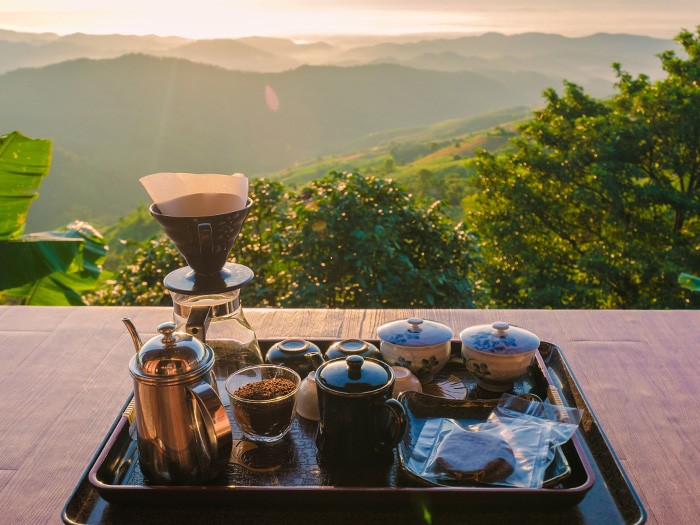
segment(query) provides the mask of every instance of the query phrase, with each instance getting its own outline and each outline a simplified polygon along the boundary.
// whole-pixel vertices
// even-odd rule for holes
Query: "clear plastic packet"
[[[488,484],[518,487],[526,487],[541,486],[547,463],[548,430],[544,427],[530,424],[520,426],[516,425],[502,425],[486,423],[471,426],[467,430],[452,419],[441,419],[438,428],[432,425],[435,430],[433,446],[422,464],[421,477],[440,484]],[[424,427],[424,431],[431,429]]]
[[[538,488],[542,486],[545,472],[554,457],[554,447],[567,441],[575,431],[581,418],[581,411],[528,400],[505,394],[484,423],[462,426],[464,422],[452,419],[436,418],[426,421],[417,440],[410,459],[412,470],[431,482],[450,485],[475,484],[485,484],[529,488]]]
[[[578,428],[583,413],[580,409],[555,405],[545,402],[532,401],[518,396],[503,394],[497,406],[489,416],[485,424],[518,425],[529,423],[543,426],[549,429],[548,460],[547,465],[551,462],[554,456],[554,447],[561,445],[568,441]]]

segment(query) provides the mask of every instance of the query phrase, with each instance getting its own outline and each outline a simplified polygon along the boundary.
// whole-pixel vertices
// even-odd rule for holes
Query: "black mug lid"
[[[358,355],[353,355],[345,358],[334,359],[323,364],[316,372],[316,382],[324,389],[340,393],[350,393],[354,394],[374,392],[380,390],[393,381],[393,371],[378,361],[370,358],[366,359]]]

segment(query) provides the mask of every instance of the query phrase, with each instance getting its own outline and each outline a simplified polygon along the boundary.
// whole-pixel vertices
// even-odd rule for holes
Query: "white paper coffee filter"
[[[140,180],[151,198],[163,214],[174,216],[192,216],[213,215],[240,210],[245,207],[248,195],[248,179],[241,172],[232,175],[214,174],[168,173],[156,173],[141,178]]]

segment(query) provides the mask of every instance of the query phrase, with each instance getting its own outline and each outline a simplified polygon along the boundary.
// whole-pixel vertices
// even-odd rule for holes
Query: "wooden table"
[[[308,337],[375,338],[377,327],[390,320],[417,316],[437,320],[453,328],[456,335],[467,326],[503,320],[525,327],[563,349],[572,369],[647,510],[650,523],[687,524],[700,522],[700,379],[700,313],[692,311],[391,310],[354,310],[248,309],[245,314],[260,338]],[[126,316],[132,318],[145,339],[153,335],[158,324],[170,319],[171,309],[139,307],[38,307],[0,306],[0,524],[60,522],[60,510],[132,388],[127,364],[135,348],[120,320]]]

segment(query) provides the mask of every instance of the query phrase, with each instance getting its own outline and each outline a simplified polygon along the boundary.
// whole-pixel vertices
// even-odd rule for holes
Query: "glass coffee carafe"
[[[231,291],[197,295],[188,295],[172,292],[175,322],[179,331],[190,333],[206,343],[215,352],[214,372],[220,397],[225,406],[229,406],[229,400],[224,387],[227,377],[237,370],[248,366],[262,363],[263,359],[255,333],[245,318],[239,299],[240,288]]]

